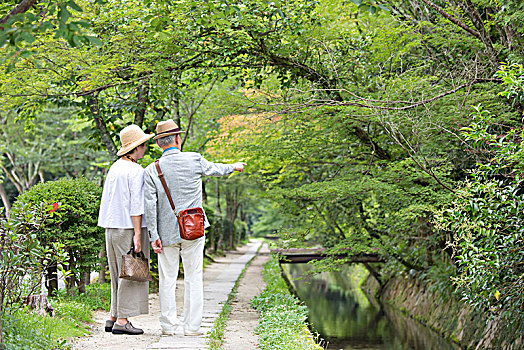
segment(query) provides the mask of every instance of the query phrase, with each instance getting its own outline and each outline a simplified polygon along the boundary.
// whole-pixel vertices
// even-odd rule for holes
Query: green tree
[[[438,208],[454,199],[458,180],[464,179],[475,160],[466,150],[470,148],[458,131],[470,122],[470,110],[481,100],[498,113],[495,120],[508,125],[518,123],[520,111],[518,103],[512,105],[498,98],[500,78],[493,76],[499,59],[522,59],[521,46],[514,46],[521,38],[522,29],[510,14],[490,3],[466,3],[470,11],[466,13],[465,2],[458,5],[442,1],[437,4],[428,1],[375,3],[326,1],[312,6],[300,17],[312,20],[279,26],[261,36],[254,28],[272,21],[261,15],[255,24],[233,12],[230,17],[243,23],[229,34],[230,40],[241,32],[248,34],[243,47],[249,47],[250,60],[255,60],[264,66],[254,93],[246,93],[258,115],[259,132],[248,136],[245,143],[223,146],[242,153],[253,167],[254,177],[264,185],[290,219],[287,238],[296,243],[308,239],[336,250],[351,247],[356,254],[377,249],[396,268],[384,271],[412,270],[427,274],[443,261],[449,262],[451,251],[447,248],[448,234],[435,230],[431,220]],[[283,19],[293,20],[293,8],[282,5]],[[475,17],[479,12],[487,17],[478,23]],[[498,14],[495,22],[488,21],[489,13]],[[377,12],[379,3],[390,10]],[[507,2],[507,6],[518,9],[518,3]],[[242,125],[236,129],[241,133],[247,126]],[[272,73],[280,84],[275,85]]]

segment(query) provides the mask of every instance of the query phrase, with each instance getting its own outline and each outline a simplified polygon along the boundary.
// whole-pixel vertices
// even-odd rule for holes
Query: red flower
[[[58,209],[59,205],[58,203],[54,203],[53,205],[53,209],[50,210],[50,213],[52,213],[56,211]]]

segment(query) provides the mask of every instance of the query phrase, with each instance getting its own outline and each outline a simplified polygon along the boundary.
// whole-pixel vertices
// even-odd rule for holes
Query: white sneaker
[[[201,331],[184,331],[184,335],[187,336],[202,336],[205,334]]]
[[[178,327],[175,327],[171,329],[162,329],[162,336],[174,336],[175,334],[175,332]]]

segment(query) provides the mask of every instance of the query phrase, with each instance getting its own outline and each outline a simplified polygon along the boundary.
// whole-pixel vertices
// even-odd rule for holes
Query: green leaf
[[[67,9],[65,5],[62,5],[60,8],[58,15],[59,20],[61,25],[64,25],[67,21],[70,18],[71,14]]]
[[[69,36],[67,39],[68,42],[71,47],[75,47],[77,46],[74,40],[73,41],[74,37],[75,36]]]
[[[157,17],[153,19],[150,23],[151,27],[155,30],[158,31],[158,29],[160,26],[160,19]]]
[[[26,31],[24,31],[23,33],[22,31],[21,37],[25,42],[30,43],[34,42],[35,41],[35,37],[30,33]]]
[[[96,46],[102,46],[103,44],[103,43],[99,38],[92,36],[85,36],[90,43]]]
[[[169,40],[171,36],[171,34],[164,31],[160,32],[158,34],[161,40]]]
[[[67,4],[70,7],[75,10],[79,12],[81,12],[84,10],[81,7],[72,0],[69,0]]]
[[[52,25],[51,21],[45,21],[38,27],[38,31],[43,32],[53,29],[53,23]]]
[[[6,69],[6,73],[9,73],[13,71],[15,67],[15,60],[14,60],[12,61],[8,64],[8,65]]]
[[[240,20],[241,18],[242,20],[242,15],[239,7],[235,6],[232,6],[232,7],[235,11],[237,14]]]
[[[25,13],[25,20],[29,22],[34,22],[36,19],[35,15],[29,12]]]
[[[21,50],[20,57],[28,57],[35,54],[35,52],[28,50],[23,50],[22,52]]]
[[[89,22],[85,21],[74,21],[76,22],[72,22],[75,24],[81,26],[85,28],[90,28],[91,26],[91,24]]]
[[[83,37],[82,36],[74,35],[72,38],[75,45],[73,46],[76,47],[81,46],[82,44],[81,38],[82,39]]]

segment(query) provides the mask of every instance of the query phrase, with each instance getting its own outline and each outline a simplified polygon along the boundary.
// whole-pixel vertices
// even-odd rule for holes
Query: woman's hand
[[[142,249],[141,244],[141,235],[139,234],[135,234],[133,237],[134,250],[136,253],[141,252]]]
[[[132,221],[134,229],[134,233],[133,242],[135,252],[139,253],[142,249],[141,244],[141,234],[142,228],[141,230],[142,215],[138,216],[131,216]]]

